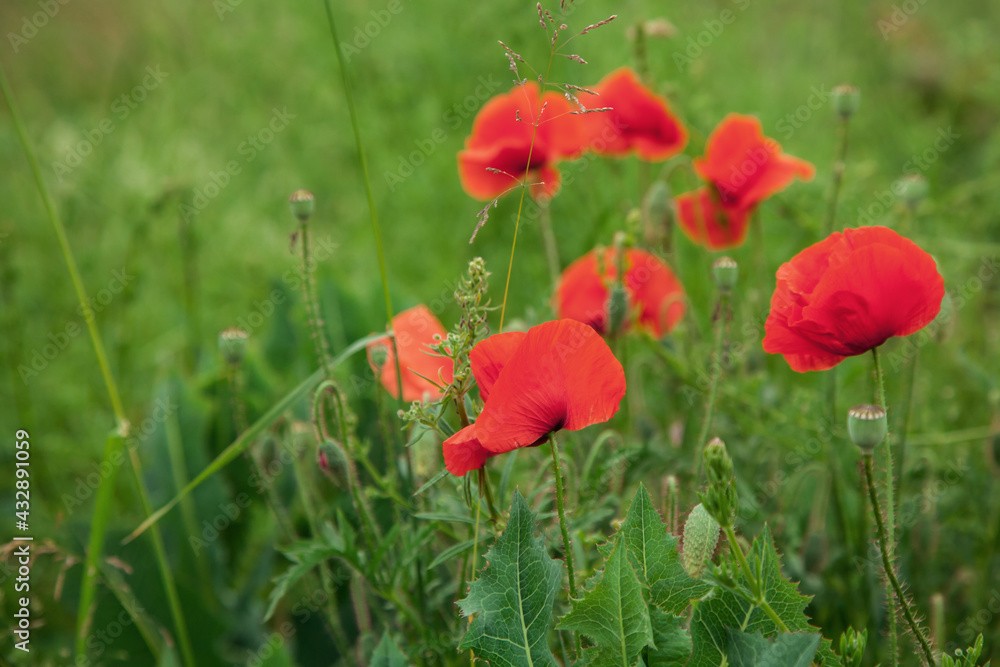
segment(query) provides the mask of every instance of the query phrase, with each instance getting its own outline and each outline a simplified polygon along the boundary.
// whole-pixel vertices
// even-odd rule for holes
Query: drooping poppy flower
[[[913,334],[931,322],[938,315],[945,292],[943,280],[932,257],[911,241],[884,227],[862,227],[838,232],[804,250],[779,268],[769,316],[765,324],[764,351],[783,355],[793,370],[800,372],[830,369],[847,357],[865,353],[893,337]]]
[[[811,164],[798,158],[784,154],[776,141],[764,136],[760,121],[755,117],[730,113],[708,138],[705,156],[694,159],[694,168],[709,184],[694,192],[682,194],[675,199],[682,228],[694,242],[716,250],[739,246],[745,240],[749,215],[759,203],[788,186],[794,179],[811,180],[815,171]]]
[[[671,111],[666,100],[646,87],[631,68],[622,67],[607,75],[595,86],[590,88],[599,96],[581,95],[580,100],[587,108],[611,108],[606,111],[588,113],[583,116],[588,125],[590,148],[600,155],[623,157],[633,152],[646,161],[663,161],[681,152],[687,143],[688,136],[685,128]]]
[[[541,95],[538,83],[528,82],[490,100],[481,108],[473,122],[472,133],[466,140],[464,149],[458,153],[459,176],[463,187],[470,196],[482,200],[489,200],[502,194],[526,177],[532,184],[531,195],[551,197],[559,190],[561,176],[555,165],[560,159],[579,156],[585,148],[586,135],[579,115],[571,113],[578,110],[562,96],[553,92]]]
[[[659,338],[669,333],[683,316],[686,308],[684,287],[666,264],[656,256],[642,250],[631,248],[625,252],[625,273],[622,282],[626,293],[631,317],[626,318],[624,330],[635,320],[636,324]],[[618,270],[615,248],[608,247],[604,251],[594,250],[573,262],[563,273],[555,295],[555,304],[558,317],[575,319],[590,325],[601,335],[609,334],[608,314],[610,287],[617,278]]]
[[[559,430],[580,430],[590,425],[607,421],[616,413],[626,388],[623,368],[602,338],[590,326],[571,319],[563,319],[538,325],[527,332],[511,332],[494,335],[477,344],[470,354],[470,364],[485,406],[476,421],[445,440],[443,450],[446,467],[452,474],[460,476],[483,466],[488,458],[514,449],[539,445],[552,433]]]
[[[443,385],[450,384],[453,378],[453,360],[436,355],[428,347],[448,335],[441,323],[425,305],[419,305],[396,314],[392,321],[392,329],[395,334],[402,375],[403,399],[408,402],[441,398],[441,392],[430,380]],[[369,363],[384,387],[395,399],[399,396],[395,359],[391,339],[387,336],[368,343],[367,350]]]

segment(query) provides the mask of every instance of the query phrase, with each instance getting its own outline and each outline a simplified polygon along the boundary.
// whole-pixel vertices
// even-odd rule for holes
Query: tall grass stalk
[[[88,315],[84,318],[117,424],[117,437],[113,436],[107,440],[102,465],[117,470],[112,460],[125,444],[130,429],[116,382],[109,365],[103,343],[93,315],[88,306],[89,300],[64,228],[42,174],[37,158],[18,110],[4,69],[0,65],[0,85],[19,139],[30,167],[41,199],[57,238],[81,311]],[[104,536],[111,508],[113,486],[117,475],[113,473],[103,478],[99,487],[82,579],[76,631],[76,658],[86,657],[86,637],[92,604],[95,596],[99,565],[103,552]],[[163,550],[162,537],[157,529],[153,536],[154,550],[160,567],[165,592],[169,600],[179,641],[187,664],[193,666],[183,615],[177,600],[176,587]],[[144,509],[148,516],[148,496],[142,474],[141,463],[133,448],[129,448],[130,459]]]

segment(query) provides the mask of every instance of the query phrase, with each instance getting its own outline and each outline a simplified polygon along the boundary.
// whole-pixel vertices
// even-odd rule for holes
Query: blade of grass
[[[129,426],[116,382],[110,368],[105,350],[66,233],[44,179],[36,156],[17,108],[4,70],[0,65],[0,85],[19,139],[33,175],[41,199],[55,233],[82,312],[112,407],[117,425],[117,437],[111,437],[106,442],[102,467],[106,464],[113,470],[117,468],[112,462],[124,446],[129,432]],[[80,606],[78,610],[76,649],[77,660],[86,656],[86,631],[96,590],[98,565],[101,560],[113,493],[113,484],[116,474],[112,473],[102,480],[98,490],[99,503],[95,503],[95,514],[92,520],[88,553],[81,583]],[[162,539],[158,532],[153,535],[158,548],[157,557],[164,559],[162,570],[164,587],[168,597],[176,596],[172,574],[165,562],[165,556],[162,552]],[[141,464],[133,448],[129,450],[135,479],[148,514],[147,494],[141,472]],[[186,642],[186,632],[182,616],[174,615],[178,633]],[[193,667],[194,662],[189,660],[188,665]],[[179,613],[179,607],[171,609]],[[190,657],[190,649],[185,657]]]
[[[171,500],[154,512],[129,535],[121,543],[127,544],[143,533],[174,507],[195,488],[240,455],[266,429],[273,425],[290,406],[313,390],[324,378],[324,371],[320,368],[274,405],[256,422],[224,450]],[[369,343],[386,335],[382,333],[370,335],[356,341],[345,349],[341,354],[334,358],[333,365],[335,367],[354,354],[366,347]]]

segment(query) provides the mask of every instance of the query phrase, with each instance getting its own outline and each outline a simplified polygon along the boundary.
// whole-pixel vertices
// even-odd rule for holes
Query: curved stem
[[[902,590],[891,562],[890,553],[890,545],[888,541],[886,528],[883,521],[874,479],[872,456],[867,454],[864,458],[864,467],[869,496],[876,522],[879,546],[884,570],[888,581],[912,633],[917,639],[927,665],[935,665],[932,649],[923,630],[919,625]]]
[[[891,450],[887,436],[885,441],[886,487],[887,509],[886,513],[887,533],[887,548],[892,550],[895,544],[894,529],[895,524],[894,511],[894,479]],[[890,609],[889,622],[890,646],[890,659],[893,664],[897,664],[898,658],[898,644],[897,617],[898,613],[890,583],[886,583],[886,590],[887,603]],[[877,347],[872,349],[875,370],[876,394],[876,403],[888,411],[884,383],[884,378]],[[891,551],[885,555],[891,560],[893,556]]]

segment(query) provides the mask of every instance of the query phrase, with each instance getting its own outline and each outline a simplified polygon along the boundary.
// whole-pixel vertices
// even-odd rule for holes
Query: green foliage
[[[376,648],[371,660],[369,667],[408,667],[410,663],[406,657],[391,637],[388,632],[385,632]]]
[[[292,545],[281,552],[294,564],[274,580],[274,587],[269,596],[269,603],[264,618],[270,618],[280,601],[285,597],[295,584],[315,568],[325,561],[340,556],[343,552],[343,544],[336,545],[317,540],[316,541],[300,542]]]
[[[729,640],[727,654],[727,658],[731,667],[809,667],[820,644],[821,637],[817,634],[781,634],[770,640],[766,639],[759,633],[752,634],[729,628],[727,632]]]
[[[585,651],[588,667],[629,667],[634,665],[642,650],[653,643],[653,637],[648,608],[643,596],[637,576],[629,564],[620,532],[610,556],[607,560],[603,572],[595,575],[600,580],[578,601],[574,601],[573,610],[559,621],[558,629],[579,631],[592,639],[595,645]]]
[[[468,596],[459,602],[463,615],[474,617],[458,648],[464,650],[470,649],[494,667],[551,667],[556,664],[548,645],[547,637],[556,594],[560,588],[562,566],[546,554],[542,537],[535,537],[534,515],[519,491],[514,491],[507,527],[485,557],[489,565],[470,587]]]
[[[942,667],[977,667],[979,658],[982,652],[984,643],[983,637],[980,633],[974,645],[964,650],[956,649],[954,657],[946,655],[942,655]],[[990,667],[992,661],[988,661],[981,667]]]

